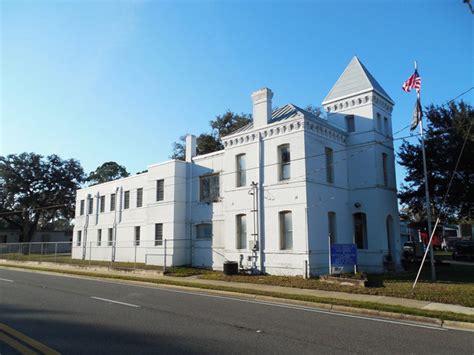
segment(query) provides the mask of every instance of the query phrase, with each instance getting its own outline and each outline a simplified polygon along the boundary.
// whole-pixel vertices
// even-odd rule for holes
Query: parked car
[[[455,260],[474,260],[474,242],[472,241],[461,241],[456,243],[454,247],[454,251],[452,255],[452,259]]]
[[[404,243],[403,247],[403,251],[407,253],[414,253],[415,242],[411,241],[408,241]]]

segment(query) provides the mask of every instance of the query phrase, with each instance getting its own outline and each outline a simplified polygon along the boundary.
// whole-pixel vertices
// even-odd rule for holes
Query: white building
[[[186,161],[173,160],[149,166],[146,173],[78,190],[73,256],[79,258],[143,262],[162,265],[166,256],[166,265],[189,265],[222,269],[224,260],[239,261],[243,267],[253,268],[270,274],[311,275],[328,273],[329,234],[333,243],[357,243],[359,271],[382,272],[387,254],[399,265],[401,251],[400,244],[391,117],[394,102],[355,56],[321,104],[327,112],[327,119],[320,118],[290,103],[272,112],[272,90],[265,88],[252,93],[254,122],[221,139],[225,149],[197,157],[195,136],[188,136],[186,143]],[[134,239],[139,240],[139,247],[134,247]]]

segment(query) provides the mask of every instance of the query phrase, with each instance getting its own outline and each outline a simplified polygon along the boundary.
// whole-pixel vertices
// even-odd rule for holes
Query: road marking
[[[136,308],[137,308],[141,307],[138,305],[122,302],[99,297],[91,296],[92,299],[94,299],[107,302],[112,303],[123,305]]]
[[[39,342],[12,328],[4,324],[0,324],[0,340],[7,344],[11,347],[18,351],[22,354],[37,354],[38,350],[41,354],[50,355],[59,355],[60,353]],[[19,342],[17,341],[19,340],[35,350],[37,351],[33,351],[28,348]]]
[[[14,271],[27,272],[35,272],[45,274],[52,276],[70,278],[75,278],[87,281],[92,281],[104,283],[107,283],[129,287],[135,287],[179,293],[214,298],[265,305],[284,308],[294,309],[323,314],[339,316],[358,319],[375,321],[400,325],[436,330],[445,331],[454,330],[437,326],[424,325],[420,323],[395,321],[382,318],[378,318],[365,316],[352,315],[335,311],[326,311],[315,308],[295,305],[291,305],[274,302],[270,302],[250,300],[231,297],[213,295],[195,292],[177,290],[165,287],[173,287],[173,285],[162,285],[150,286],[133,284],[125,280],[120,282],[103,279],[99,277],[87,277],[76,275],[59,274],[52,272],[46,272],[27,270],[16,270]],[[128,304],[116,301],[94,297],[90,297],[109,302],[127,305],[133,307],[141,307],[136,305]],[[466,331],[462,329],[453,329],[457,331]]]
[[[11,282],[15,282],[12,280],[8,279],[0,278],[0,281]]]

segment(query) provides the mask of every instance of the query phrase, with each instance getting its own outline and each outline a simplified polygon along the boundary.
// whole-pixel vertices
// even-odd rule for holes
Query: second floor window
[[[101,213],[105,212],[105,196],[101,196],[100,199],[100,211]]]
[[[128,209],[130,206],[130,191],[125,191],[124,194],[124,209]]]
[[[355,131],[355,124],[354,115],[347,115],[345,116],[346,126],[346,131],[350,133]]]
[[[200,198],[200,202],[210,203],[219,201],[220,193],[219,178],[219,174],[212,174],[210,175],[200,176],[199,194]]]
[[[92,197],[88,199],[88,214],[92,214],[93,212],[93,203],[94,201]]]
[[[279,154],[279,166],[280,164],[279,179],[281,180],[285,180],[290,179],[290,167],[291,163],[290,150],[290,146],[288,145],[283,145],[278,148]]]
[[[156,185],[156,201],[163,201],[164,199],[164,179],[159,179],[161,180],[157,180]]]
[[[236,156],[236,171],[237,169],[236,183],[237,187],[247,186],[246,185],[246,155],[244,154],[240,154]]]
[[[329,183],[334,183],[334,164],[333,151],[331,148],[327,147],[325,148],[326,168],[326,181]]]
[[[138,190],[137,188],[137,196],[136,207],[142,207],[143,203],[143,188],[139,188]]]
[[[116,202],[116,195],[114,192],[112,195],[111,193],[110,206],[110,211],[114,211],[115,210]]]

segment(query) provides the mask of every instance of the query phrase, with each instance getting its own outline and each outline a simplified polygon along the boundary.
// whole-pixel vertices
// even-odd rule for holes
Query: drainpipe
[[[82,244],[82,258],[84,261],[86,257],[87,241],[87,235],[89,220],[89,201],[91,197],[91,196],[89,193],[87,196],[85,210],[86,214],[85,218],[85,222],[83,230],[84,232]]]
[[[119,187],[116,187],[115,192],[115,206],[114,213],[113,230],[112,249],[112,260],[110,261],[114,262],[115,260],[116,243],[117,231],[117,207],[120,208],[121,204],[120,205],[116,202],[118,202],[118,195],[120,190]]]
[[[257,199],[257,208],[258,212],[257,217],[257,227],[258,239],[259,255],[260,271],[263,275],[265,273],[264,266],[263,256],[264,240],[264,232],[261,224],[263,209],[263,196],[264,198],[262,182],[263,184],[263,168],[264,160],[262,154],[262,138],[261,133],[258,133],[258,162],[259,166],[258,173],[258,184],[256,189]],[[258,187],[260,185],[260,190]]]

